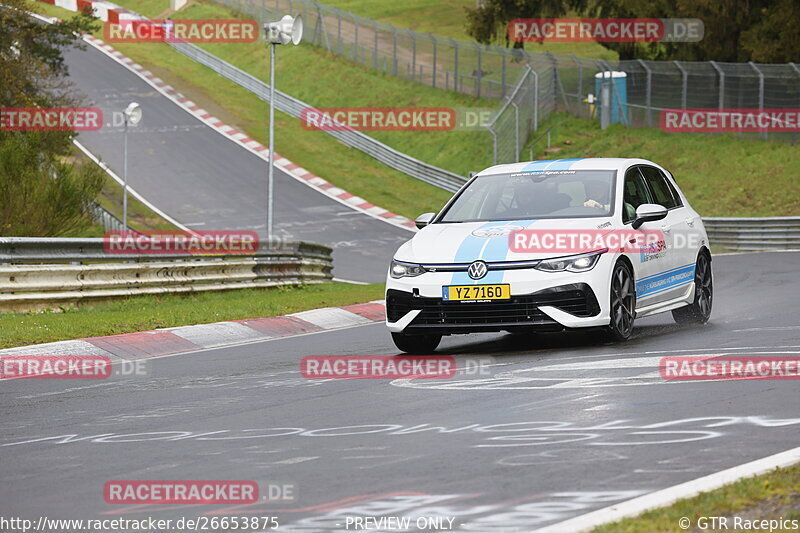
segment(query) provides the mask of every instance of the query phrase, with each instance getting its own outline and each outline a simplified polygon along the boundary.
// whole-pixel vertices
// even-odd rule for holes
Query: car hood
[[[580,219],[550,219],[492,222],[436,223],[425,227],[401,247],[395,255],[396,260],[420,263],[462,263],[481,259],[488,262],[497,261],[533,260],[568,255],[592,250],[547,251],[534,253],[515,253],[510,249],[509,237],[513,232],[525,229],[552,231],[555,235],[560,231],[572,231],[577,230],[604,233],[610,232],[613,226],[611,217]]]

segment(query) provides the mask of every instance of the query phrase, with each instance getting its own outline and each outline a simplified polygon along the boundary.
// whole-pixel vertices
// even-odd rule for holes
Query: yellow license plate
[[[496,285],[479,285],[457,286],[445,286],[442,288],[443,300],[448,301],[477,301],[506,300],[511,298],[509,284],[498,284]]]

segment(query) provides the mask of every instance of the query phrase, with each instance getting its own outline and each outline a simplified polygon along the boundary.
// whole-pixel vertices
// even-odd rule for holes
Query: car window
[[[625,177],[623,197],[623,223],[631,222],[635,219],[636,213],[636,209],[642,204],[651,203],[651,201],[647,187],[643,177],[638,167],[633,167],[626,172]]]
[[[477,178],[457,196],[441,217],[440,222],[461,222],[550,218],[581,218],[610,216],[614,209],[615,172],[611,170],[565,170],[561,171],[534,171],[482,176]]]
[[[677,195],[665,175],[658,168],[647,166],[641,166],[640,169],[649,186],[654,198],[655,203],[659,204],[669,209],[679,207],[681,203]]]

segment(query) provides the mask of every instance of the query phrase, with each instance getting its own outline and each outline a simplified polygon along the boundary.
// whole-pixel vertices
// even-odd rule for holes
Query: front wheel
[[[612,274],[610,292],[610,323],[606,330],[614,341],[623,341],[629,339],[632,333],[635,316],[635,293],[633,276],[629,267],[624,262],[619,262],[615,266]]]
[[[697,260],[695,271],[695,293],[693,302],[687,306],[676,309],[672,311],[673,317],[676,323],[683,325],[701,325],[707,323],[711,314],[713,299],[713,282],[710,262],[710,258],[707,253],[702,253]]]
[[[397,348],[403,352],[414,355],[422,355],[434,352],[440,343],[442,335],[409,335],[401,332],[397,333],[392,332],[392,339]]]

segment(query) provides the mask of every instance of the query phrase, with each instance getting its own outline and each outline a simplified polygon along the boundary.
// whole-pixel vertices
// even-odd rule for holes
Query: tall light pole
[[[276,45],[299,44],[302,38],[303,30],[303,24],[301,15],[294,17],[286,15],[279,21],[264,24],[265,38],[270,48],[270,70],[269,123],[268,190],[267,223],[267,234],[268,242],[272,242],[273,232],[274,200],[273,190],[274,186],[274,103],[275,81],[275,60],[276,56],[275,49]]]
[[[135,126],[139,123],[142,117],[142,110],[138,103],[132,101],[123,112],[124,118],[124,133],[123,168],[123,231],[126,231],[128,227],[127,222],[127,202],[128,190],[127,167],[128,144],[127,140],[128,124]]]

